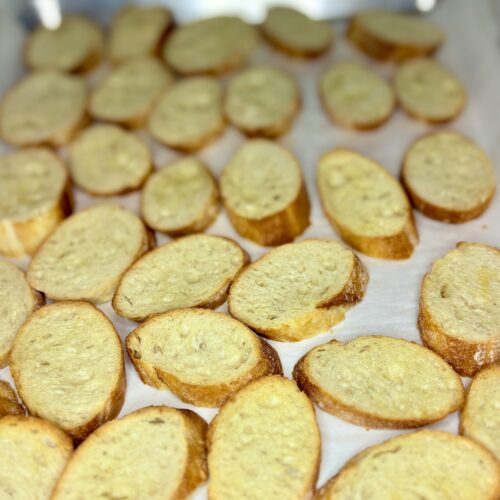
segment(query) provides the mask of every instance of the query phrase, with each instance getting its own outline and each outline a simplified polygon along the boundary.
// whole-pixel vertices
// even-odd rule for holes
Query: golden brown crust
[[[25,415],[25,410],[21,404],[19,404],[17,396],[15,392],[8,383],[4,381],[0,381],[0,418],[9,415]]]

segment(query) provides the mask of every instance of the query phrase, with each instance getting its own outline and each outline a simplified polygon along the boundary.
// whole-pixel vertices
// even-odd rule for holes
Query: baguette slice
[[[70,300],[79,299],[99,303],[108,301],[112,298],[121,276],[131,264],[150,248],[150,235],[141,220],[131,212],[116,205],[108,204],[101,204],[77,213],[67,219],[47,238],[33,258],[28,268],[27,277],[29,284],[34,288],[43,292],[48,297],[55,300]]]
[[[462,376],[473,376],[481,367],[495,363],[500,363],[500,311],[498,305],[500,301],[500,249],[476,243],[466,243],[462,242],[453,250],[433,263],[431,271],[424,276],[420,293],[420,305],[418,325],[424,344],[439,354]]]
[[[44,306],[33,314],[18,332],[11,353],[11,372],[18,392],[30,414],[43,418],[57,425],[77,441],[81,441],[97,427],[117,416],[123,404],[126,385],[123,354],[120,339],[111,321],[93,305],[80,301],[65,301]]]
[[[300,165],[294,155],[277,143],[262,139],[254,139],[245,143],[226,166],[220,180],[221,192],[225,207],[232,224],[239,234],[261,245],[277,245],[291,241],[305,230],[309,224],[310,205]]]
[[[96,22],[85,16],[73,14],[67,14],[62,18],[61,23],[57,28],[51,29],[41,26],[36,29],[28,38],[25,50],[25,64],[32,69],[47,69],[71,72],[85,72],[94,68],[100,61],[103,50],[103,35],[100,28]]]
[[[499,468],[493,456],[480,446],[469,439],[440,431],[422,430],[389,439],[380,444],[369,447],[349,460],[340,471],[321,488],[316,496],[316,500],[350,500],[354,498],[372,498],[376,499],[401,498],[455,499],[466,500],[496,500],[500,492],[500,479]]]
[[[446,123],[456,118],[465,106],[466,100],[466,93],[463,85],[452,72],[434,60],[423,58],[418,58],[402,63],[396,70],[394,78],[394,85],[397,98],[402,107],[409,115],[430,123]]]
[[[142,139],[114,125],[96,125],[84,130],[71,145],[69,151],[69,165],[72,179],[76,185],[93,195],[111,195],[122,194],[139,188],[152,170],[151,154],[147,145]]]
[[[226,300],[230,284],[249,260],[248,254],[235,242],[229,239],[216,236],[199,234],[183,237],[166,244],[145,255],[129,268],[122,278],[111,303],[116,312],[123,317],[137,321],[142,321],[153,315],[175,309],[191,307],[216,308]]]
[[[493,453],[500,462],[500,365],[492,365],[485,368],[476,374],[468,390],[466,403],[460,418],[460,433],[468,437],[481,444]]]
[[[85,111],[86,103],[86,88],[84,80],[78,77],[55,71],[41,70],[30,73],[11,88],[3,98],[0,109],[0,136],[8,143],[14,146],[23,147],[44,144],[55,147],[60,146],[70,141],[79,129],[85,125],[87,118]]]
[[[65,469],[56,486],[52,500],[72,500],[96,498],[166,500],[180,500],[188,497],[190,492],[206,480],[206,461],[205,440],[206,424],[200,417],[190,410],[178,410],[164,406],[143,408],[114,421],[109,422],[93,433],[76,451]]]
[[[404,185],[415,207],[428,217],[450,223],[461,223],[479,217],[488,207],[495,193],[496,183],[491,162],[482,150],[471,141],[457,132],[450,131],[434,132],[418,140],[410,147],[404,158],[401,176]]]
[[[320,79],[319,88],[320,98],[327,113],[333,121],[343,126],[361,130],[366,130],[376,128],[386,122],[393,112],[395,105],[395,98],[392,89],[387,82],[367,66],[353,61],[344,60],[336,63],[329,68]]]
[[[15,257],[19,257],[26,254],[30,255],[34,253],[42,242],[71,211],[72,199],[67,171],[65,167],[56,155],[47,149],[39,148],[30,148],[8,154],[0,158],[0,254]]]
[[[331,27],[327,22],[315,20],[310,18],[301,12],[292,8],[281,6],[274,6],[269,9],[265,20],[262,26],[262,32],[265,37],[273,46],[289,55],[297,57],[315,57],[320,55],[327,51],[332,45],[333,41],[333,31]]]
[[[277,352],[267,343],[262,340],[243,324],[227,315],[209,310],[208,309],[180,309],[155,316],[144,323],[127,336],[126,343],[127,353],[144,383],[160,389],[169,389],[183,401],[199,406],[221,406],[229,397],[251,381],[270,374],[282,374],[282,368]]]
[[[43,295],[31,288],[28,283],[24,272],[15,265],[9,262],[0,261],[0,368],[4,367],[9,361],[9,353],[15,338],[17,332],[20,327],[33,312],[43,305],[44,301]]]
[[[211,77],[193,77],[180,80],[167,89],[149,118],[148,129],[155,139],[169,147],[177,149],[181,151],[190,152],[200,149],[217,138],[223,132],[225,125],[222,109],[222,94],[220,85],[216,79]]]
[[[144,56],[127,60],[114,68],[96,87],[90,96],[89,111],[94,119],[117,123],[132,128],[141,127],[145,124],[150,113],[154,108],[163,90],[171,84],[173,77],[160,61],[152,57]]]
[[[284,245],[274,249],[246,268],[236,279],[231,287],[228,303],[231,314],[254,330],[274,340],[285,341],[299,341],[327,330],[344,319],[346,311],[363,298],[368,280],[368,274],[362,263],[352,251],[340,243],[332,240],[306,240],[301,242]]]
[[[323,155],[318,163],[317,176],[318,189],[325,214],[333,226],[347,243],[365,254],[376,257],[390,259],[402,259],[409,258],[418,242],[418,236],[411,207],[404,190],[396,179],[377,163],[355,152],[343,149],[337,149]]]
[[[440,28],[423,18],[408,14],[383,10],[363,10],[354,15],[348,28],[347,38],[361,50],[375,59],[401,61],[407,59],[429,55],[433,53],[444,42],[444,35]]]
[[[286,73],[274,67],[267,65],[260,65],[249,68],[237,75],[230,83],[228,87],[224,105],[226,118],[244,133],[250,136],[261,136],[273,138],[286,133],[290,127],[300,107],[300,99],[298,87],[294,80]]]
[[[173,23],[172,16],[169,10],[161,6],[131,5],[126,5],[119,10],[113,17],[108,48],[108,55],[112,62],[120,62],[137,56],[156,55],[160,50],[162,40]]]
[[[168,65],[182,75],[209,74],[220,74],[242,66],[257,44],[257,34],[256,29],[237,17],[229,16],[221,16],[196,21],[179,27],[175,30],[167,40],[163,48],[163,57]]]
[[[321,442],[313,405],[291,380],[278,376],[271,376],[262,378],[246,386],[233,396],[220,410],[210,425],[208,437],[208,464],[210,477],[207,496],[212,500],[266,499],[271,500],[309,498],[314,490],[319,467]]]
[[[19,404],[18,398],[15,392],[7,382],[0,380],[0,418],[9,415],[24,415],[25,411],[21,404]]]
[[[361,336],[345,344],[334,340],[311,350],[299,360],[292,373],[299,387],[323,410],[349,422],[369,428],[393,428],[397,429],[419,427],[441,420],[449,414],[462,408],[465,397],[465,392],[460,378],[444,360],[431,351],[415,343],[401,339],[379,336]]]
[[[6,416],[0,420],[0,473],[0,495],[1,499],[26,500],[49,500],[57,480],[73,451],[72,441],[65,433],[49,422],[34,417],[14,416]]]
[[[203,231],[213,223],[219,213],[219,191],[216,180],[207,167],[199,159],[192,157],[188,157],[174,161],[153,174],[145,183],[142,193],[141,211],[143,219],[150,228],[163,232],[171,236],[179,236]]]

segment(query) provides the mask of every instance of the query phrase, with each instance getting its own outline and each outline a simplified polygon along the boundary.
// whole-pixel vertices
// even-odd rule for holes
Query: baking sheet
[[[345,320],[331,331],[298,343],[270,342],[279,352],[286,376],[290,377],[294,364],[308,350],[333,338],[346,341],[365,334],[379,334],[419,341],[416,320],[420,281],[434,260],[454,247],[459,240],[475,241],[500,246],[500,195],[496,195],[488,211],[478,219],[461,225],[450,225],[427,219],[417,212],[416,219],[421,241],[411,259],[403,261],[386,261],[359,255],[371,274],[365,299],[350,311]],[[295,153],[301,162],[312,204],[311,225],[299,239],[312,237],[337,238],[321,210],[315,186],[315,165],[321,154],[335,147],[352,148],[378,161],[396,176],[405,150],[419,135],[438,129],[412,120],[398,109],[387,124],[375,131],[359,132],[342,129],[330,123],[320,105],[316,91],[317,78],[332,62],[348,57],[368,63],[383,76],[390,77],[393,68],[390,64],[376,63],[359,53],[344,40],[344,23],[335,23],[337,39],[335,48],[322,58],[311,61],[295,60],[279,54],[262,43],[250,62],[267,62],[287,71],[296,77],[302,91],[302,109],[289,133],[278,141]],[[441,3],[429,17],[443,27],[449,39],[436,57],[457,73],[468,89],[468,103],[465,111],[450,127],[470,136],[487,152],[496,167],[496,176],[500,179],[500,127],[497,119],[500,108],[499,21],[500,6],[493,1],[447,0]],[[407,431],[366,430],[342,421],[316,408],[322,439],[322,458],[318,485],[324,484],[353,455],[366,447]],[[121,416],[144,406],[164,404],[179,408],[191,408],[209,422],[216,413],[216,409],[201,409],[184,403],[167,391],[160,391],[143,384],[127,359],[127,392]],[[13,18],[9,18],[0,1],[0,89],[4,89],[21,74],[20,53],[23,31]],[[245,138],[229,125],[223,137],[198,154],[217,176]],[[256,259],[268,250],[238,237],[223,211],[207,233],[234,237]],[[77,210],[102,201],[113,201],[138,213],[139,194],[107,198],[91,197],[76,189],[75,196]],[[113,322],[123,339],[137,325],[116,315],[108,303],[100,307]],[[155,163],[158,168],[180,155],[158,145],[148,138],[154,152]],[[456,413],[431,427],[456,433],[459,426]],[[192,494],[195,499],[206,499],[206,485]],[[100,68],[89,77],[91,82],[96,81],[107,68]],[[11,381],[9,369],[0,370],[0,379]],[[168,241],[167,237],[158,234],[158,245]],[[25,269],[28,259],[14,261]],[[6,145],[0,145],[1,155],[10,150]],[[137,134],[147,138],[143,131]],[[227,311],[225,304],[220,310]]]

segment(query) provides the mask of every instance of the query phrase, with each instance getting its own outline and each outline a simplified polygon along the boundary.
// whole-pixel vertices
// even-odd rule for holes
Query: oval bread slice
[[[492,455],[471,440],[441,431],[422,430],[390,439],[380,444],[369,447],[349,460],[340,471],[321,488],[315,498],[319,500],[350,500],[354,498],[443,498],[470,500],[495,500],[500,492],[500,477],[498,465]]]
[[[231,314],[254,330],[274,340],[287,341],[298,341],[325,331],[344,319],[345,314],[350,307],[361,300],[364,295],[368,280],[367,271],[354,253],[339,242],[328,240],[306,240],[301,242],[284,245],[274,249],[246,268],[237,278],[231,287],[229,298],[229,310]]]
[[[432,59],[419,58],[405,62],[397,68],[394,78],[394,85],[397,98],[402,107],[409,115],[430,123],[445,123],[452,120],[458,116],[466,104],[466,94],[463,85],[451,71]]]
[[[431,351],[415,343],[401,339],[379,336],[362,336],[344,344],[335,340],[311,350],[296,363],[293,374],[298,386],[323,410],[349,422],[369,428],[410,428],[423,426],[442,419],[449,414],[462,408],[465,397],[464,389],[460,378],[444,360]]]
[[[117,123],[128,127],[135,128],[143,126],[149,114],[156,104],[162,92],[172,82],[173,77],[160,61],[152,57],[146,56],[135,58],[125,61],[111,70],[109,74],[101,81],[97,85],[90,96],[89,111],[94,119]]]
[[[72,441],[65,433],[49,422],[34,417],[14,416],[8,416],[0,419],[0,448],[2,452],[0,456],[0,497],[4,499],[22,499],[45,500],[50,498],[57,480],[73,451]]]
[[[237,17],[229,16],[221,16],[200,20],[178,27],[167,40],[163,48],[163,57],[168,65],[182,75],[207,74],[219,74],[241,66],[255,47],[257,42],[257,34],[256,29]]]
[[[69,165],[72,179],[76,185],[93,195],[109,195],[122,194],[139,188],[152,170],[151,154],[147,145],[142,139],[114,125],[96,125],[84,130],[71,145],[69,149]]]
[[[28,283],[24,272],[11,262],[0,261],[0,367],[4,367],[9,362],[9,353],[15,338],[17,332],[20,327],[33,312],[43,305],[44,301],[43,295],[31,288]]]
[[[192,411],[175,409],[164,406],[143,408],[115,421],[109,422],[93,433],[85,442],[80,445],[65,469],[56,486],[52,499],[57,500],[74,500],[92,498],[134,499],[147,498],[151,500],[180,499],[187,498],[192,491],[206,480],[206,458],[204,438],[207,424]]]
[[[485,368],[476,374],[468,390],[466,403],[460,418],[460,433],[468,437],[481,444],[495,455],[498,461],[500,458],[500,365],[492,365]]]
[[[56,300],[65,300],[80,299],[98,303],[109,301],[112,298],[121,276],[130,265],[150,248],[149,235],[142,221],[131,212],[116,205],[97,205],[73,215],[57,228],[45,241],[33,258],[29,266],[27,274],[28,281],[32,287],[43,292],[50,298]]]
[[[84,80],[78,77],[55,71],[41,70],[30,73],[11,88],[4,97],[0,109],[0,136],[9,144],[20,147],[43,144],[57,147],[70,141],[75,134],[86,122],[86,89]]]
[[[208,168],[199,160],[193,157],[188,157],[174,161],[154,173],[145,183],[142,193],[141,211],[143,219],[150,228],[174,236],[178,236],[203,231],[214,222],[219,212],[219,192],[216,181]]]
[[[19,257],[26,254],[30,255],[34,253],[42,242],[67,215],[71,212],[72,200],[67,172],[65,167],[56,155],[47,149],[39,148],[30,148],[17,151],[0,157],[0,254],[15,257]]]
[[[420,305],[418,325],[424,344],[442,356],[459,373],[464,376],[472,376],[483,366],[500,362],[500,310],[498,306],[500,302],[500,249],[476,243],[461,243],[457,244],[457,249],[451,251],[433,263],[431,271],[424,276],[420,293]]]
[[[244,498],[259,498],[270,500],[309,498],[314,489],[319,467],[321,441],[313,405],[291,380],[278,376],[271,376],[262,378],[246,386],[237,393],[223,406],[210,425],[208,439],[208,458],[209,474],[208,497],[212,500],[238,500]]]
[[[301,12],[292,8],[281,6],[274,6],[269,9],[265,20],[262,26],[262,33],[269,42],[278,49],[292,56],[301,57],[315,57],[327,51],[331,46],[333,42],[333,31],[331,27],[327,22],[315,20],[310,18]]]
[[[317,183],[324,212],[332,225],[347,243],[363,253],[376,257],[391,259],[402,259],[410,257],[419,240],[410,204],[404,191],[398,181],[377,163],[353,151],[338,149],[325,154],[320,159],[317,170]]]
[[[320,79],[319,88],[320,97],[326,111],[333,121],[343,126],[361,130],[373,129],[382,125],[391,115],[395,106],[395,99],[393,91],[387,82],[367,66],[348,60],[336,63],[327,70]]]
[[[49,69],[70,72],[90,70],[100,62],[103,49],[103,37],[100,27],[91,19],[85,16],[73,14],[67,14],[62,18],[61,23],[56,29],[50,29],[40,25],[27,39],[25,51],[25,59],[27,66],[33,69]]]
[[[223,132],[225,125],[222,109],[222,95],[220,85],[215,78],[207,77],[193,77],[180,80],[171,86],[164,94],[149,119],[148,128],[153,137],[166,146],[188,152],[198,150],[214,140]]]
[[[123,354],[120,339],[111,321],[93,305],[80,301],[65,301],[44,306],[34,313],[18,332],[12,349],[10,368],[18,392],[30,414],[43,418],[57,425],[77,441],[81,441],[96,428],[108,420],[116,417],[123,403],[126,383]]]
[[[457,132],[444,131],[432,133],[418,140],[410,147],[405,156],[401,174],[402,181],[415,207],[428,217],[450,223],[461,223],[479,217],[488,207],[494,195],[496,183],[491,162],[482,150],[471,141]]]
[[[9,415],[25,415],[25,410],[21,404],[19,404],[18,398],[15,392],[7,382],[0,380],[0,418]]]
[[[114,62],[118,62],[138,56],[154,55],[159,52],[162,40],[172,24],[172,17],[170,11],[162,6],[132,5],[124,5],[115,15],[112,21],[108,49],[108,56]]]
[[[150,252],[137,261],[124,275],[113,298],[112,306],[119,315],[137,321],[142,321],[155,314],[175,309],[190,307],[216,308],[226,300],[229,287],[236,276],[247,263],[249,259],[248,255],[235,241],[221,237],[201,234],[183,237],[168,243]]]
[[[222,199],[231,222],[239,234],[261,245],[277,245],[291,241],[305,230],[309,224],[310,205],[300,166],[294,155],[277,143],[262,139],[254,139],[245,143],[226,166],[220,180]]]
[[[440,28],[423,18],[415,15],[384,10],[364,10],[358,12],[354,15],[348,28],[348,39],[361,50],[370,56],[377,59],[398,61],[432,54],[444,41],[444,35]]]

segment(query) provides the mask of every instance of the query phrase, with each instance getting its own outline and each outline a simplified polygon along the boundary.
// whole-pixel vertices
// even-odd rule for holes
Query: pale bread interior
[[[410,206],[405,193],[398,181],[384,169],[375,162],[357,153],[346,150],[336,150],[321,157],[318,167],[318,186],[325,211],[341,225],[356,234],[371,237],[383,237],[396,235],[402,232],[408,221]]]
[[[89,304],[82,302],[52,304],[39,309],[22,328],[16,338],[11,355],[11,366],[17,389],[30,412],[54,423],[64,430],[70,431],[86,424],[108,405],[121,373],[123,360],[120,341],[112,324],[102,313]]]
[[[374,126],[383,121],[390,115],[394,106],[394,98],[392,90],[386,81],[368,67],[353,61],[342,61],[335,64],[322,75],[320,82],[320,91],[322,100],[326,108],[336,120],[344,124],[352,126],[367,127]]]
[[[215,210],[211,205],[214,194],[217,190],[214,180],[210,172],[202,162],[193,157],[186,157],[171,163],[154,173],[148,180],[143,189],[142,214],[148,225],[162,231],[174,230],[187,227],[204,217],[207,210]]]
[[[72,144],[69,150],[70,162],[70,170],[72,178],[77,185],[94,194],[110,194],[119,193],[125,190],[138,188],[151,169],[151,161],[149,149],[145,142],[138,137],[116,126],[110,125],[97,125],[83,131]]]
[[[82,299],[99,302],[110,300],[121,275],[144,251],[146,244],[146,235],[144,225],[134,214],[115,205],[102,204],[77,213],[64,221],[48,238],[35,255],[28,269],[28,281],[35,289],[43,291],[47,296],[57,299]]]
[[[251,131],[276,126],[285,127],[294,114],[298,106],[299,98],[297,86],[291,77],[279,69],[266,65],[260,65],[251,68],[237,75],[229,84],[225,103],[225,112],[230,121],[243,128]]]
[[[429,204],[451,210],[466,211],[486,202],[491,196],[495,188],[495,179],[490,161],[481,149],[456,132],[443,131],[434,133],[419,140],[410,149],[405,158],[403,172],[404,179],[412,191],[420,198]]]
[[[319,458],[320,438],[313,408],[307,397],[289,380],[275,376],[262,378],[244,388],[220,410],[213,425],[208,459],[210,476],[209,485],[209,497],[214,499],[264,498],[268,500],[280,500],[286,498],[306,498],[313,487]]]
[[[259,220],[283,210],[287,207],[297,198],[302,181],[301,171],[296,158],[287,150],[280,145],[272,141],[261,139],[255,139],[246,142],[237,152],[224,169],[220,182],[221,191],[224,202],[229,209],[241,217]]]
[[[500,252],[495,248],[482,245],[465,243],[459,245],[457,249],[451,251],[443,257],[434,262],[431,271],[424,280],[422,290],[422,306],[430,316],[433,322],[449,336],[471,342],[479,342],[500,341],[500,310],[498,306],[500,302]],[[477,352],[480,357],[482,352]]]

